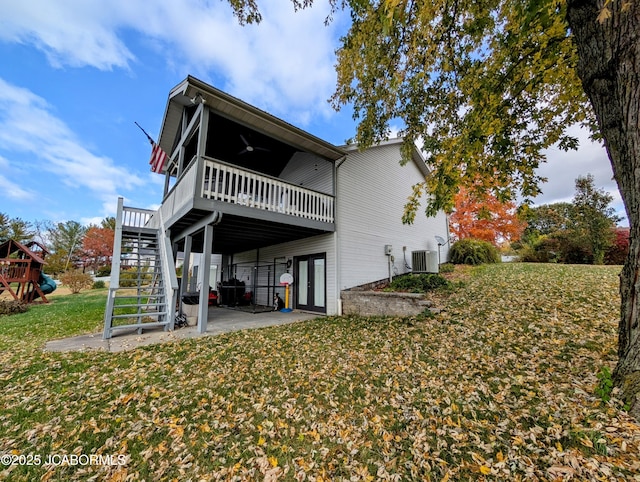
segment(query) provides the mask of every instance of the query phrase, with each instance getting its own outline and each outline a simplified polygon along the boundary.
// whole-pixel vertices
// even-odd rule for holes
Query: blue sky
[[[335,50],[348,25],[344,15],[326,27],[327,2],[317,2],[314,8],[296,13],[287,0],[260,0],[263,23],[242,27],[237,24],[225,0],[160,0],[152,2],[77,0],[0,0],[0,212],[26,220],[77,221],[88,225],[115,214],[117,196],[123,196],[127,205],[153,209],[161,201],[163,176],[149,172],[150,144],[134,124],[136,120],[155,138],[159,131],[169,90],[190,74],[337,145],[341,144],[356,132],[350,109],[335,113],[327,102],[335,87]],[[550,179],[536,203],[567,201],[573,197],[575,177],[590,172],[596,177],[596,184],[615,195],[615,208],[623,209],[603,147],[590,143],[587,134],[575,129],[582,142],[580,151],[567,153],[552,148],[548,153],[549,161],[539,172]]]

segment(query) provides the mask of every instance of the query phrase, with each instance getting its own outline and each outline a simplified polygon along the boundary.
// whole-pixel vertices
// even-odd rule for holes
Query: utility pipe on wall
[[[389,282],[391,283],[393,279],[393,269],[392,269],[394,258],[392,255],[392,246],[390,245],[385,245],[384,249],[385,251],[385,255],[387,256],[388,260],[388,264]]]

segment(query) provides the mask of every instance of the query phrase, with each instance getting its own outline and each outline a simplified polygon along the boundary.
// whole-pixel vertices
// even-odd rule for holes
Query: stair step
[[[151,294],[145,295],[146,294],[136,295],[130,295],[116,296],[115,299],[126,300],[126,299],[130,299],[147,298],[147,299],[152,298],[156,299],[164,297],[166,295],[163,293],[159,293],[155,294]]]
[[[129,247],[136,250],[128,253],[123,253],[127,257],[131,258],[138,255],[145,256],[151,256],[159,251],[159,247],[155,246],[145,246],[129,245]]]
[[[164,292],[164,286],[157,286],[153,287],[149,286],[124,286],[120,287],[113,287],[122,292],[126,290],[128,293],[122,293],[122,296],[134,297],[138,296],[139,297],[145,296],[149,294],[153,294],[155,295],[160,294]]]
[[[146,270],[147,270],[154,269],[159,267],[158,264],[154,263],[150,263],[145,261],[145,266],[143,267],[141,265],[140,269],[138,269],[138,265],[125,265],[121,267],[121,271],[138,272],[136,271],[142,272],[146,272]],[[147,269],[145,270],[141,268],[145,268]]]
[[[168,312],[164,311],[162,312],[148,312],[128,314],[112,315],[112,319],[135,318],[149,317],[153,317],[165,315],[168,315]]]
[[[155,261],[158,259],[157,255],[153,254],[155,255],[150,255],[132,256],[121,257],[120,260],[125,263],[124,266],[133,265],[134,262],[141,261],[149,262],[150,261]],[[153,259],[149,259],[152,257],[153,256]],[[128,263],[130,264],[125,264]]]
[[[131,277],[132,274],[137,276],[137,273],[125,272],[120,272],[120,276],[121,278],[123,274],[127,273],[129,273],[124,276],[128,281],[139,280],[147,280],[150,278],[152,278],[148,281],[152,281],[154,276],[157,278],[159,275],[159,273],[150,273],[145,275],[144,273],[140,273],[139,275],[134,278]]]
[[[117,303],[114,307],[114,310],[117,310],[127,308],[135,308],[152,307],[165,306],[168,304],[165,302],[160,302],[156,303],[151,303],[135,304],[117,305]]]
[[[121,287],[117,289],[121,293],[116,296],[137,297],[144,297],[150,295],[157,295],[165,293],[163,287],[154,287],[153,289],[147,286],[148,287]]]
[[[130,282],[137,280],[128,280],[124,280],[127,282],[125,286],[121,286],[120,289],[124,289],[137,290],[147,292],[153,290],[163,289],[163,286],[151,286],[148,282],[134,284]]]
[[[125,329],[143,329],[157,327],[167,326],[171,322],[167,321],[165,322],[157,322],[139,323],[134,325],[112,326],[110,330]]]
[[[123,273],[132,273],[145,275],[147,276],[161,273],[161,270],[155,270],[155,267],[150,270],[145,271],[129,270],[122,270],[119,272],[122,276]]]
[[[153,277],[150,281],[147,276],[141,276],[139,277],[134,278],[128,277],[124,277],[124,280],[129,282],[136,281],[142,281],[149,282],[153,281]],[[119,277],[123,278],[122,276]]]
[[[121,290],[136,290],[140,293],[148,293],[152,292],[156,293],[164,291],[164,285],[160,286],[156,285],[157,286],[143,285],[138,285],[136,286],[121,286],[116,289]],[[131,281],[130,279],[126,281]]]
[[[121,256],[121,260],[125,261],[126,260],[132,261],[138,259],[146,258],[147,259],[154,258],[158,258],[157,257],[159,253],[158,252],[154,250],[154,252],[144,253],[128,253],[127,256]]]
[[[106,315],[109,319],[105,328],[105,337],[109,338],[114,330],[132,329],[141,331],[147,328],[169,326],[173,313],[173,297],[167,293],[167,282],[163,279],[162,254],[165,247],[160,238],[161,234],[157,229],[128,227],[124,226],[118,241],[122,251],[119,262],[121,282],[133,286],[112,286],[108,305],[110,312]],[[133,311],[133,313],[123,313],[123,311]],[[120,325],[113,326],[119,321]]]

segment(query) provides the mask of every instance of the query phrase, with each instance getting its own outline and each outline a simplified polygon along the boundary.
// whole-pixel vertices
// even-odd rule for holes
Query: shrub
[[[97,281],[95,281],[92,286],[92,289],[104,289],[106,286],[105,282],[101,280]]]
[[[71,270],[62,274],[60,278],[63,284],[69,288],[73,294],[77,294],[83,289],[87,289],[91,287],[93,283],[93,280],[91,276],[79,270]]]
[[[0,300],[0,315],[11,315],[25,312],[29,309],[27,304],[17,300]]]
[[[422,293],[436,289],[450,286],[449,281],[437,274],[410,274],[398,277],[393,279],[388,288],[389,291],[402,291],[416,293]]]
[[[562,262],[565,258],[565,243],[557,237],[545,235],[540,237],[531,245],[526,246],[518,253],[521,261],[525,262],[546,263],[553,263]]]
[[[444,263],[440,265],[439,268],[440,273],[450,273],[454,272],[455,268],[455,265],[451,263]]]
[[[134,287],[138,286],[138,279],[140,279],[141,285],[150,284],[153,280],[153,276],[148,267],[143,267],[138,271],[138,267],[127,267],[122,270],[119,275],[120,283],[119,282],[120,287]]]
[[[589,264],[593,263],[593,255],[589,247],[580,238],[573,235],[567,231],[560,231],[541,236],[534,242],[526,247],[518,253],[521,261],[528,262],[555,263],[584,264]]]
[[[533,263],[542,262],[539,258],[538,254],[532,246],[528,246],[521,248],[518,252],[518,257],[521,262],[528,262]]]
[[[603,366],[598,374],[596,375],[598,380],[599,380],[598,385],[595,389],[595,393],[603,402],[607,402],[611,399],[611,395],[613,388],[613,382],[612,375],[610,370],[607,366]]]
[[[615,236],[614,241],[607,251],[605,257],[605,264],[623,265],[629,252],[629,235],[630,231],[629,228],[618,228],[615,229]]]
[[[101,267],[97,269],[95,274],[99,277],[110,276],[111,272],[111,265],[107,265]]]
[[[451,247],[450,254],[451,262],[455,264],[462,264],[477,265],[487,263],[497,263],[501,259],[497,248],[490,243],[486,241],[468,238],[458,241]]]
[[[137,284],[137,273],[132,270],[128,270],[120,273],[120,278],[119,276],[120,281],[119,283],[120,287],[135,287]]]

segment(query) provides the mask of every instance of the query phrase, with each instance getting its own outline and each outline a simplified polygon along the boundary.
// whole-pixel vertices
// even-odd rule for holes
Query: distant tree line
[[[455,197],[455,207],[449,218],[453,240],[471,240],[487,242],[498,248],[517,253],[522,261],[533,262],[550,262],[584,264],[623,264],[629,250],[629,228],[618,227],[617,223],[621,221],[611,206],[613,198],[609,193],[595,187],[594,178],[590,173],[575,180],[575,194],[572,202],[562,202],[532,207],[525,205],[518,207],[512,202],[501,202],[491,193],[475,193],[461,187]],[[468,258],[471,251],[476,252],[481,244],[458,244],[456,253],[462,249],[462,259]]]
[[[107,275],[110,271],[111,260],[113,253],[113,246],[115,226],[115,218],[111,217],[104,218],[98,226],[93,224],[85,226],[76,221],[69,221],[56,223],[49,221],[39,221],[29,222],[17,217],[13,218],[4,213],[0,213],[0,244],[10,239],[22,243],[32,240],[39,242],[50,252],[46,259],[45,271],[53,276],[72,269],[90,270],[99,275]]]
[[[585,264],[623,264],[629,249],[629,228],[616,227],[621,220],[610,205],[614,198],[608,193],[595,187],[593,175],[589,175],[575,179],[576,192],[571,203],[563,202],[533,207],[523,206],[520,210],[520,215],[527,225],[519,242],[511,245],[518,250],[522,261],[537,262],[551,262]]]

